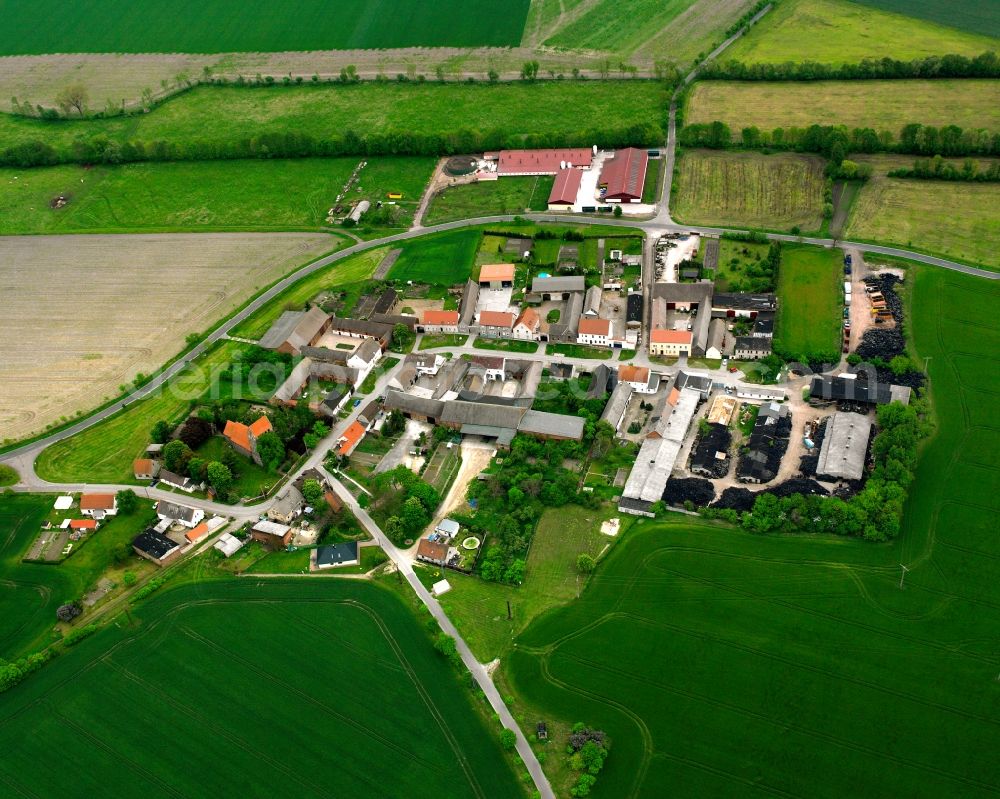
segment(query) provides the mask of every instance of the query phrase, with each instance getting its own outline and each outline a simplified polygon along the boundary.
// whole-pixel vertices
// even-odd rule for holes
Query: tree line
[[[994,51],[988,51],[974,57],[953,54],[903,61],[887,57],[876,59],[864,59],[860,62],[851,64],[827,64],[808,61],[777,63],[746,63],[733,60],[705,63],[698,78],[712,80],[766,81],[794,81],[900,79],[991,78],[1000,77],[1000,59]]]
[[[945,156],[1000,155],[1000,133],[992,133],[984,129],[964,129],[955,125],[937,127],[915,123],[906,124],[895,137],[890,131],[864,127],[849,128],[844,125],[832,126],[815,124],[805,127],[777,127],[770,131],[751,126],[740,129],[738,138],[734,137],[732,129],[724,122],[716,121],[708,123],[687,124],[678,134],[680,146],[716,149],[734,148],[817,153],[830,157],[851,152],[862,153],[899,153],[930,156],[939,154]]]
[[[987,169],[981,171],[978,164],[970,159],[966,159],[960,167],[946,161],[939,154],[930,159],[915,159],[912,169],[902,168],[891,170],[887,173],[889,177],[931,180],[960,181],[973,182],[995,182],[1000,181],[1000,162],[992,162]]]
[[[409,131],[367,132],[363,134],[347,130],[320,137],[294,131],[267,133],[231,138],[170,140],[166,139],[121,141],[102,135],[77,139],[67,146],[55,147],[40,138],[23,141],[0,150],[0,165],[19,167],[45,166],[68,163],[113,165],[123,163],[354,156],[368,157],[397,155],[434,156],[517,148],[559,148],[599,146],[605,148],[615,148],[661,140],[663,128],[651,122],[615,127],[603,127],[562,133],[524,134],[499,130],[484,131],[465,129],[444,133],[417,133]]]

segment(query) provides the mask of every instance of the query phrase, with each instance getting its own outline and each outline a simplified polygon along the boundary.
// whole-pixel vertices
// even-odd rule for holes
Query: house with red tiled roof
[[[533,308],[526,308],[520,315],[514,325],[511,335],[513,338],[529,340],[536,340],[540,337],[541,321],[539,314]]]
[[[599,318],[581,318],[579,323],[577,339],[577,343],[596,346],[609,346],[612,335],[612,325],[610,320]]]
[[[514,314],[508,312],[488,311],[482,311],[479,315],[479,331],[481,336],[492,338],[502,338],[510,336],[515,320]]]
[[[81,513],[94,519],[99,520],[117,513],[117,500],[115,494],[111,493],[86,493],[81,495],[80,504],[80,509]]]
[[[654,329],[650,331],[649,344],[649,351],[650,355],[669,357],[678,357],[690,354],[692,342],[692,332],[688,331],[661,329]]]
[[[94,519],[87,519],[83,520],[75,519],[70,521],[69,528],[72,530],[96,530],[98,525],[97,521]]]
[[[207,523],[202,522],[195,527],[185,532],[185,537],[189,543],[193,543],[201,539],[210,532]]]
[[[155,478],[159,471],[160,466],[158,462],[148,458],[142,458],[133,460],[133,469],[134,477],[139,480],[147,480]]]
[[[499,264],[486,264],[481,267],[478,283],[481,288],[492,289],[499,289],[507,287],[512,287],[515,275],[515,266],[511,263],[503,263]]]
[[[257,451],[257,440],[264,434],[274,430],[267,416],[262,416],[249,426],[231,420],[227,421],[223,435],[234,449],[252,460],[259,465],[262,465],[262,461]]]
[[[419,332],[432,333],[458,333],[459,311],[432,310],[424,310],[420,318]]]
[[[363,425],[356,421],[347,428],[340,438],[337,453],[341,456],[345,456],[350,455],[363,438],[366,431]]]

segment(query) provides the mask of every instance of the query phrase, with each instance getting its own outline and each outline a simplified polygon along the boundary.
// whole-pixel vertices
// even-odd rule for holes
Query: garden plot
[[[130,236],[101,236],[7,237],[0,239],[0,277],[5,301],[0,356],[0,440],[15,440],[92,408],[120,392],[118,387],[140,373],[152,373],[182,349],[185,336],[207,330],[253,295],[300,264],[329,249],[331,238],[322,234],[165,234]]]

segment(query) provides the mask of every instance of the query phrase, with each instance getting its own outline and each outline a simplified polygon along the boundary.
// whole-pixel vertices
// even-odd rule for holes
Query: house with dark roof
[[[843,374],[836,376],[827,376],[817,375],[813,376],[810,387],[810,398],[815,399],[829,400],[867,405],[880,405],[895,401],[908,404],[911,392],[910,387],[893,385],[878,381],[873,378],[867,380],[856,374]]]
[[[735,339],[733,357],[737,360],[757,360],[771,355],[772,351],[772,340],[770,337],[756,336],[740,336]]]
[[[292,485],[288,485],[278,494],[267,513],[268,519],[283,524],[289,524],[300,515],[305,504],[305,500],[299,489]]]
[[[343,566],[356,565],[360,562],[360,552],[358,542],[353,541],[318,547],[315,552],[315,567],[319,570]]]
[[[440,566],[446,565],[449,546],[448,544],[440,541],[432,541],[427,538],[423,538],[419,541],[416,558],[419,560]]]
[[[136,554],[161,566],[176,559],[181,553],[181,546],[166,536],[150,528],[132,540],[132,549]]]
[[[191,478],[179,475],[165,469],[161,469],[157,478],[159,482],[171,487],[184,491],[187,493],[191,493],[198,487]]]
[[[777,305],[776,295],[772,293],[715,293],[712,297],[712,315],[732,318],[741,317],[755,319],[759,313],[776,311]]]
[[[183,505],[166,500],[160,500],[156,506],[156,513],[161,522],[178,523],[188,528],[194,528],[204,519],[204,511],[199,508],[195,508]]]
[[[259,341],[259,347],[293,355],[299,355],[302,348],[314,345],[330,327],[330,317],[320,308],[315,306],[307,311],[285,311]]]

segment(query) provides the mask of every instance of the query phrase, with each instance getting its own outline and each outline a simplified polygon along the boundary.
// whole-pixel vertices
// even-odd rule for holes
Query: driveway
[[[429,437],[433,429],[433,425],[413,420],[407,420],[404,432],[393,446],[383,457],[374,471],[380,473],[394,469],[398,466],[403,465],[416,472],[424,460],[421,456],[411,456],[410,451],[417,448],[416,442],[422,432]]]

